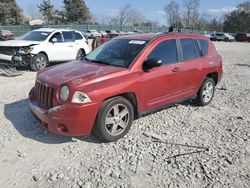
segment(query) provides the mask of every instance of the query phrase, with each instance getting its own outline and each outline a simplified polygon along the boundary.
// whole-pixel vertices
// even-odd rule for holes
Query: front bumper
[[[67,104],[55,107],[47,110],[40,107],[38,102],[35,97],[33,89],[31,89],[29,97],[29,105],[32,113],[48,131],[57,134],[65,136],[82,136],[80,135],[88,136],[91,134],[92,130],[99,107],[99,104],[95,103],[92,103],[84,105]]]
[[[0,54],[0,62],[6,62],[4,63],[8,65],[21,66],[28,66],[26,65],[30,64],[31,59],[31,55],[30,54],[18,55],[10,55]]]

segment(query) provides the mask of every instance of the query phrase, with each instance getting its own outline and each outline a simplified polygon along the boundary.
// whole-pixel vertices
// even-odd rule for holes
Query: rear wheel
[[[206,78],[201,87],[197,95],[197,97],[195,101],[194,101],[197,105],[202,106],[208,105],[211,102],[214,95],[215,88],[215,84],[213,79],[211,78]]]
[[[103,140],[108,142],[115,141],[121,138],[125,135],[126,135],[130,128],[132,124],[134,117],[134,112],[132,104],[126,99],[122,97],[115,97],[104,101],[104,102],[101,107],[97,116],[97,117],[94,128],[94,133]]]
[[[47,58],[44,54],[40,53],[36,55],[31,59],[31,61],[30,66],[33,71],[38,71],[43,69],[47,67],[48,63],[48,59]]]

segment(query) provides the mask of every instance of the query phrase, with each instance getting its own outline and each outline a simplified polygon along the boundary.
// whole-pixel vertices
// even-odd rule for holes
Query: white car
[[[88,30],[85,32],[85,36],[89,37],[87,38],[92,38],[101,37],[101,33],[100,33],[95,30]]]
[[[81,59],[83,57],[91,51],[87,43],[85,38],[81,32],[73,30],[63,29],[41,28],[27,33],[16,40],[0,42],[0,62],[3,62],[7,64],[13,64],[16,66],[30,66],[32,70],[37,71],[43,69],[51,62],[63,62]]]
[[[225,41],[226,42],[230,41],[231,42],[235,40],[235,37],[234,37],[227,33],[221,33],[217,32],[219,33],[215,33],[211,35],[210,39],[213,41]]]

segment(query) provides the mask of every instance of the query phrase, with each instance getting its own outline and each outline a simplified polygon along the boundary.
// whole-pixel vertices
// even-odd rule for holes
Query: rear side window
[[[182,51],[183,60],[189,60],[193,59],[197,57],[195,47],[194,40],[192,39],[180,39],[180,40]]]
[[[83,38],[81,34],[76,32],[75,35],[75,40],[82,40]]]
[[[199,39],[199,41],[201,49],[202,56],[206,56],[208,53],[208,41],[206,40]]]
[[[176,63],[178,61],[177,50],[176,41],[174,40],[169,40],[162,42],[157,46],[154,49],[150,54],[148,57],[148,59],[155,58],[161,59],[163,64],[167,64]]]
[[[62,33],[64,38],[64,42],[71,42],[75,40],[73,40],[74,38],[74,32],[72,31],[63,31]]]

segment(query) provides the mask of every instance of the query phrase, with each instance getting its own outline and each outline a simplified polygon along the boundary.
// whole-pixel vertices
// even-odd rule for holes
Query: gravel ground
[[[28,92],[34,84],[36,74],[32,72],[26,72],[21,76],[13,78],[0,77],[0,124],[1,128],[0,135],[0,187],[66,187],[101,188],[106,187],[110,188],[115,187],[125,188],[172,187],[250,187],[250,94],[250,43],[229,43],[217,42],[216,46],[224,61],[224,79],[217,87],[215,98],[211,104],[202,108],[193,106],[190,102],[177,105],[162,111],[135,121],[128,135],[115,143],[102,143],[94,136],[87,138],[82,137],[72,138],[54,135],[43,130],[31,114],[28,107],[27,98]]]

